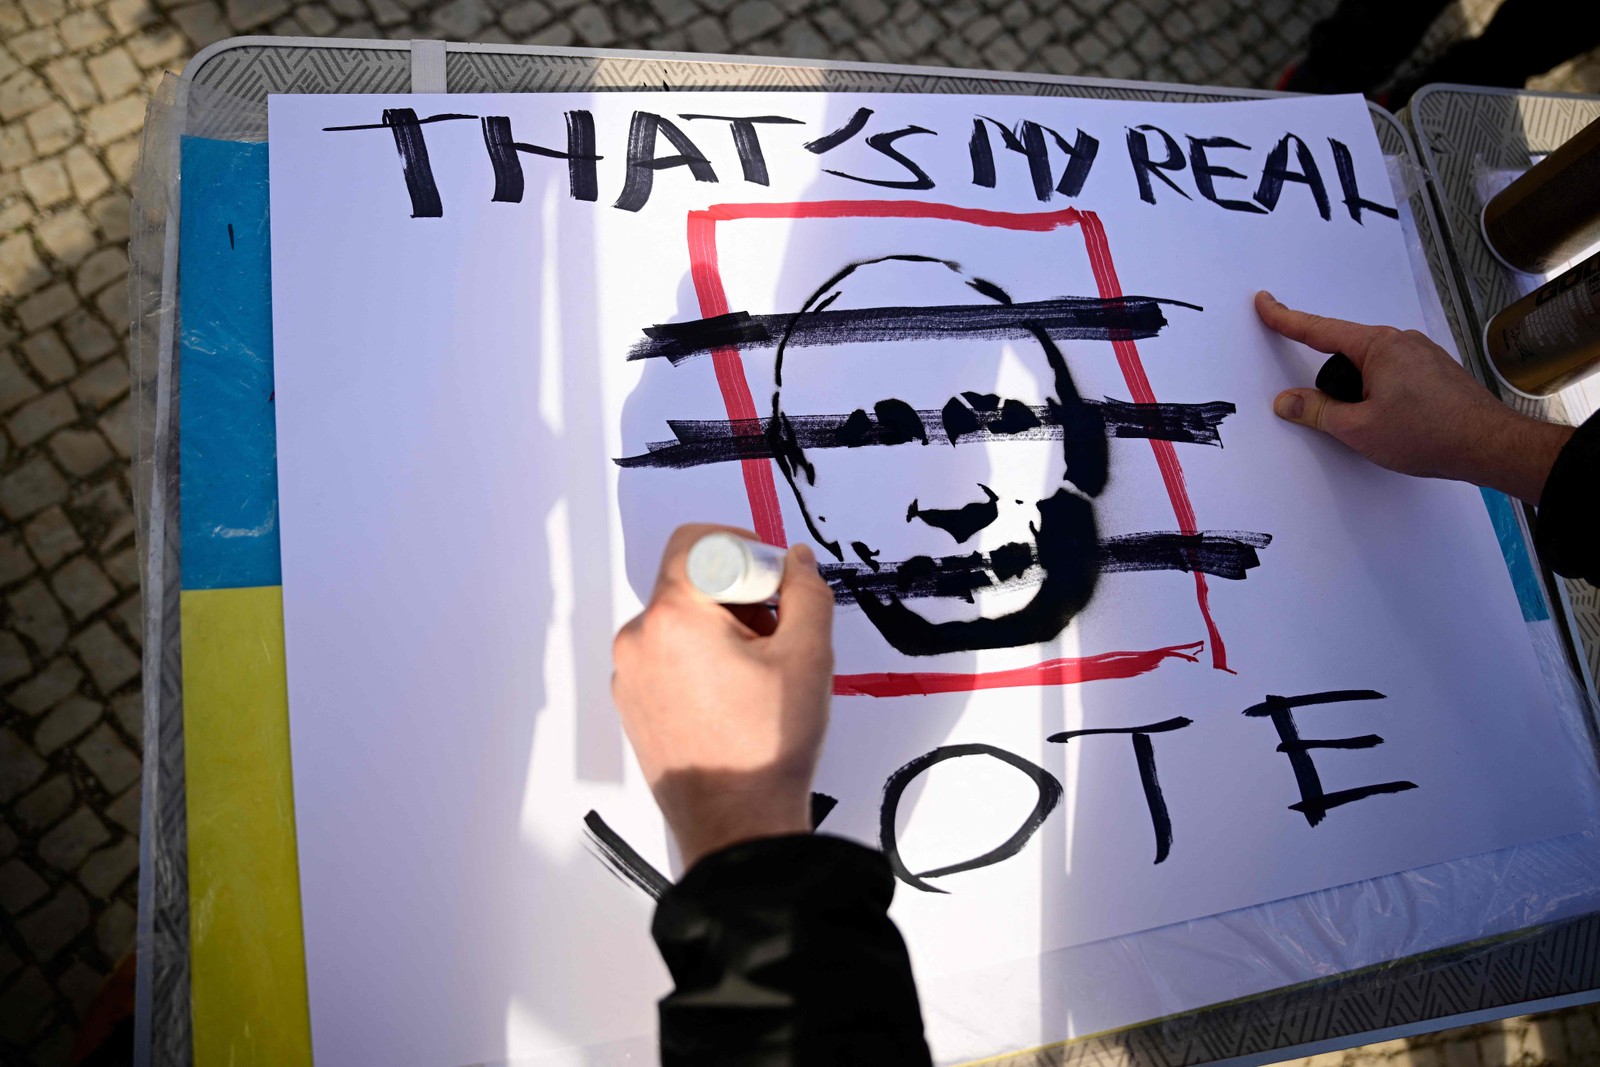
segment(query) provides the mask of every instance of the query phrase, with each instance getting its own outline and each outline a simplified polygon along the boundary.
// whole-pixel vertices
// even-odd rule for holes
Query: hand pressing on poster
[[[834,595],[819,574],[809,547],[790,548],[776,612],[762,605],[724,606],[709,599],[691,585],[684,567],[689,550],[704,535],[718,530],[754,539],[750,532],[708,524],[679,526],[668,540],[650,604],[619,631],[614,644],[613,696],[640,765],[680,849],[685,869],[707,854],[742,840],[810,832],[811,785],[828,720],[833,662],[831,632]]]
[[[1342,352],[1360,369],[1365,395],[1361,403],[1344,403],[1315,388],[1287,389],[1274,399],[1274,412],[1287,421],[1323,431],[1382,467],[1404,474],[1466,481],[1499,490],[1537,506],[1557,457],[1572,436],[1574,429],[1523,416],[1497,400],[1446,352],[1422,333],[1329,318],[1286,307],[1265,290],[1255,295],[1256,308],[1263,322],[1277,333],[1324,353]]]

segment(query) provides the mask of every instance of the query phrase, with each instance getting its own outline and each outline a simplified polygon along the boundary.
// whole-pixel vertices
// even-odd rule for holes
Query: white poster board
[[[1026,98],[665,92],[658,94],[271,98],[273,285],[287,664],[313,1044],[320,1064],[514,1061],[649,1034],[666,979],[648,938],[648,871],[679,873],[609,702],[610,635],[646,598],[663,539],[680,521],[729,521],[777,540],[811,539],[840,593],[834,720],[816,788],[836,801],[822,829],[889,849],[902,877],[893,911],[927,985],[1082,944],[1570,832],[1584,823],[1579,757],[1555,721],[1478,491],[1391,475],[1270,414],[1276,391],[1309,382],[1323,357],[1268,335],[1250,305],[1257,288],[1321,313],[1412,328],[1423,323],[1370,118],[1356,98],[1190,106]],[[934,1050],[961,1045],[937,1000],[928,1009]],[[1040,1028],[999,1038],[1014,1048],[1065,1035]]]

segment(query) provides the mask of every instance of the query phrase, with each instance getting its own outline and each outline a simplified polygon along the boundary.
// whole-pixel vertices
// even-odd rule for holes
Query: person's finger
[[[1267,326],[1287,338],[1325,353],[1343,352],[1360,370],[1370,350],[1376,340],[1393,331],[1386,327],[1366,325],[1345,320],[1321,316],[1288,307],[1264,290],[1257,293],[1255,303],[1257,313]]]
[[[1340,439],[1347,414],[1354,405],[1335,400],[1319,390],[1302,388],[1283,391],[1275,399],[1273,404],[1274,414],[1286,421],[1318,430]]]
[[[700,539],[710,533],[721,532],[748,539],[757,539],[753,532],[736,527],[709,523],[689,523],[677,527],[669,537],[664,548],[652,601],[659,601],[665,598],[693,594],[694,588],[688,576],[686,564],[688,553]]]
[[[792,547],[787,556],[783,580],[779,593],[779,605],[775,640],[791,646],[804,646],[813,650],[831,647],[831,628],[834,605],[833,590],[818,572],[815,555],[808,546],[801,544]]]

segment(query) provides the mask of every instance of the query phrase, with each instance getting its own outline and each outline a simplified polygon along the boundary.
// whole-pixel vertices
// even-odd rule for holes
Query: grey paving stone
[[[325,36],[338,27],[338,20],[328,8],[312,3],[296,9],[295,16],[306,29],[314,36]]]
[[[91,547],[103,550],[114,548],[133,532],[130,504],[121,487],[113,482],[98,484],[78,494],[67,503],[66,509],[80,533]],[[105,429],[103,416],[101,429]]]
[[[122,624],[124,634],[129,637],[136,652],[142,646],[143,620],[141,598],[136,591],[117,603],[111,611],[111,616]]]
[[[49,155],[59,152],[77,139],[79,126],[77,118],[67,106],[57,101],[52,102],[29,115],[26,120],[26,128],[37,152],[41,155]]]
[[[44,774],[46,764],[14,731],[0,728],[0,802],[8,802],[36,782]]]
[[[24,536],[29,548],[43,567],[50,568],[82,547],[82,542],[73,526],[59,507],[52,507],[42,512],[29,522],[24,531]]]
[[[120,357],[102,361],[86,372],[69,385],[72,394],[81,402],[95,409],[103,409],[127,393],[130,383],[128,366]]]
[[[76,110],[82,110],[100,102],[100,96],[93,81],[88,74],[83,59],[76,55],[69,55],[54,60],[44,68],[44,76],[58,96],[69,106]]]
[[[58,327],[68,346],[80,362],[87,364],[92,363],[117,349],[117,342],[109,330],[90,313],[80,308],[62,320]]]
[[[53,1020],[53,1010],[58,1003],[57,994],[38,968],[31,966],[0,992],[0,1039],[16,1045],[22,1045],[44,1031]]]
[[[128,38],[126,44],[132,56],[142,69],[149,70],[166,67],[184,55],[188,47],[183,35],[170,25],[156,25]]]
[[[20,827],[34,836],[60,821],[72,808],[77,796],[71,780],[64,775],[58,773],[26,793],[16,802],[13,811]]]
[[[31,235],[24,231],[0,241],[0,291],[19,296],[32,292],[49,279],[50,272],[36,252]]]
[[[49,448],[59,464],[67,473],[80,477],[86,477],[105,466],[113,457],[113,452],[102,436],[95,431],[68,429],[59,432],[50,439]]]
[[[685,30],[691,47],[694,51],[717,53],[726,52],[731,46],[731,42],[722,23],[711,15],[706,15],[690,23]]]
[[[493,14],[485,0],[449,0],[433,9],[431,26],[450,39],[471,40],[474,34],[493,20]]]
[[[4,822],[0,822],[0,858],[8,857],[16,851],[19,840],[15,833]],[[5,980],[0,977],[0,981]]]
[[[36,224],[35,232],[47,252],[60,263],[68,267],[75,266],[93,253],[100,243],[94,224],[82,210],[73,205]],[[63,163],[63,174],[67,172]]]
[[[0,412],[13,408],[27,399],[38,394],[39,388],[22,369],[14,357],[8,351],[0,350]]]
[[[23,448],[42,440],[50,434],[73,421],[77,416],[76,407],[68,393],[61,388],[38,397],[15,410],[8,418],[8,427],[14,440]]]
[[[136,835],[140,830],[141,804],[141,788],[136,784],[106,807],[105,814],[113,823]]]
[[[29,297],[17,306],[16,313],[24,329],[30,332],[38,330],[59,321],[78,306],[78,298],[69,285],[63,282],[49,287]]]
[[[88,213],[104,239],[115,242],[127,241],[130,233],[129,212],[129,201],[126,196],[114,193],[100,199],[90,206]]]
[[[24,683],[13,690],[6,698],[11,706],[26,715],[36,716],[56,705],[60,701],[75,691],[83,676],[81,670],[67,657],[58,657]]]
[[[22,860],[13,859],[0,866],[0,907],[9,915],[15,915],[44,896],[48,890],[48,884]]]
[[[76,747],[75,754],[93,773],[110,794],[115,794],[139,779],[140,761],[137,755],[131,752],[114,730],[104,722]]]
[[[728,11],[726,18],[726,28],[731,39],[737,43],[743,43],[773,31],[784,23],[784,13],[770,0],[743,0]]]
[[[62,566],[52,578],[50,584],[60,601],[72,615],[81,620],[92,615],[101,608],[111,603],[116,598],[116,587],[95,562],[81,554]]]
[[[568,23],[584,44],[593,47],[607,47],[617,43],[617,33],[611,19],[599,4],[587,4],[576,9],[568,16]]]
[[[88,901],[80,890],[70,884],[64,884],[46,902],[18,920],[16,927],[36,960],[48,964],[69,943],[89,927],[91,916]]]
[[[110,21],[119,34],[128,35],[157,20],[158,16],[150,0],[110,0],[104,9]]]
[[[33,161],[35,157],[35,151],[23,125],[19,125],[0,127],[0,168],[7,170],[16,170]],[[23,221],[32,217],[32,212],[26,212],[22,217]],[[6,227],[8,231],[15,225]]]
[[[45,82],[31,71],[23,70],[0,82],[0,119],[8,123],[16,120],[49,102],[51,95]]]
[[[147,103],[142,94],[135,93],[90,110],[85,117],[85,135],[92,144],[105,145],[137,132],[142,128]]]
[[[48,831],[39,841],[37,852],[42,860],[61,871],[70,872],[76,869],[90,853],[110,840],[110,832],[92,809],[87,806],[80,806],[65,819]]]
[[[132,837],[124,836],[113,844],[90,855],[78,870],[78,879],[94,899],[107,900],[137,871],[139,860],[138,844]]]
[[[0,479],[0,512],[13,522],[20,521],[42,509],[65,499],[68,487],[61,475],[43,457],[36,457]]]
[[[0,532],[0,586],[8,585],[33,572],[35,568],[34,562],[28,554],[21,536],[14,532]]]
[[[31,658],[19,638],[15,635],[5,631],[0,631],[0,688],[29,674],[32,669]]]
[[[121,901],[113,901],[108,904],[96,923],[96,942],[103,954],[110,960],[116,960],[133,947],[137,921],[136,911]]]
[[[53,28],[45,27],[13,36],[7,43],[12,53],[24,65],[32,66],[47,58],[60,55],[64,50],[63,42]]]
[[[135,742],[135,752],[138,753],[143,734],[143,697],[141,692],[132,692],[116,698],[111,703],[112,717]]]
[[[52,656],[63,644],[69,631],[66,619],[57,602],[42,580],[35,579],[10,592],[7,597],[11,627],[30,641],[41,656]],[[0,483],[0,500],[3,500],[3,483]]]
[[[218,4],[206,0],[174,9],[169,14],[191,44],[197,50],[230,36],[232,32]]]
[[[134,678],[139,672],[139,660],[104,622],[96,622],[73,640],[73,645],[90,676],[103,693],[111,693]]]
[[[63,700],[41,720],[33,736],[33,745],[40,754],[47,756],[85,734],[101,719],[103,707],[100,703],[83,696],[73,695]]]
[[[46,159],[23,168],[20,175],[22,186],[37,207],[41,209],[47,209],[69,201],[71,196],[71,186],[64,167],[58,159]],[[61,114],[53,110],[50,114]]]
[[[103,981],[103,977],[95,970],[80,960],[76,960],[55,980],[56,988],[65,998],[75,1018],[82,1022]]]
[[[90,10],[75,12],[62,20],[56,27],[66,48],[74,52],[81,52],[101,43],[112,36],[112,29],[96,11]]]
[[[73,376],[77,371],[77,366],[69,349],[55,330],[48,329],[23,340],[21,348],[30,365],[37,374],[48,383],[57,384]]]

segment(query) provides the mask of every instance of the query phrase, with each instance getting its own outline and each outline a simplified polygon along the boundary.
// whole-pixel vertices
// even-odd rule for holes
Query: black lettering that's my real
[[[992,745],[974,743],[939,747],[909,762],[891,774],[886,782],[880,812],[880,847],[894,874],[907,884],[924,892],[943,893],[948,892],[930,884],[926,879],[972,870],[1000,862],[1019,853],[1063,797],[1062,783],[1044,769],[1017,755]],[[898,804],[905,790],[914,779],[937,764],[952,759],[976,755],[989,756],[1019,770],[1034,784],[1038,792],[1037,802],[1022,824],[1001,844],[975,858],[920,873],[911,872],[901,858],[895,829]]]
[[[1343,201],[1352,219],[1362,225],[1361,212],[1365,209],[1392,219],[1398,219],[1398,210],[1362,198],[1358,188],[1352,154],[1346,145],[1335,139],[1329,138],[1343,195]]]
[[[1322,219],[1327,222],[1331,217],[1328,195],[1315,160],[1310,150],[1299,137],[1287,132],[1269,153],[1260,183],[1252,198],[1269,212],[1276,209],[1286,180],[1305,184],[1311,191]],[[1299,171],[1290,169],[1288,161],[1290,142],[1294,143]]]
[[[979,116],[974,119],[969,151],[972,164],[973,184],[986,188],[995,188],[996,170],[987,124],[992,125],[999,133],[1006,149],[1024,156],[1027,160],[1034,193],[1039,202],[1048,201],[1054,192],[1073,197],[1080,193],[1099,149],[1098,140],[1080,129],[1070,145],[1059,132],[1027,119],[1013,130],[993,118]],[[1069,159],[1060,181],[1055,181],[1046,133]]]
[[[1188,139],[1190,165],[1198,191],[1205,198],[1229,210],[1260,214],[1267,213],[1267,209],[1257,204],[1246,201],[1219,197],[1216,191],[1214,181],[1217,177],[1240,179],[1245,177],[1242,173],[1212,162],[1208,156],[1208,151],[1218,149],[1239,149],[1248,151],[1250,147],[1230,138],[1224,137],[1196,138],[1191,135]]]
[[[1310,755],[1314,749],[1334,749],[1355,750],[1372,748],[1383,743],[1383,737],[1374,734],[1332,739],[1306,740],[1301,738],[1293,713],[1294,708],[1350,701],[1386,699],[1384,694],[1371,690],[1350,690],[1321,692],[1290,697],[1270,695],[1261,703],[1244,710],[1244,716],[1270,718],[1277,731],[1281,741],[1276,750],[1288,756],[1302,800],[1287,807],[1303,814],[1311,827],[1317,826],[1331,809],[1376,795],[1395,793],[1417,788],[1415,783],[1408,781],[1394,781],[1325,793],[1316,767]]]
[[[897,129],[867,136],[865,143],[875,151],[905,168],[913,176],[908,179],[878,179],[861,177],[836,170],[825,169],[825,173],[850,180],[881,187],[925,190],[934,188],[935,183],[924,169],[893,146],[896,141],[912,134],[936,135],[934,131],[913,124]],[[861,107],[843,125],[819,138],[804,145],[807,150],[818,155],[824,154],[848,142],[864,129],[873,112],[871,108]]]
[[[638,212],[648,200],[652,189],[654,176],[657,171],[686,166],[696,181],[714,183],[718,180],[711,164],[689,137],[670,120],[650,112],[634,111],[628,136],[627,171],[623,189],[614,207],[628,211]],[[657,157],[655,151],[658,134],[665,137],[677,150],[677,154]]]
[[[757,124],[803,124],[802,120],[780,116],[725,116],[702,114],[683,114],[678,116],[686,121],[703,120],[729,122],[733,140],[740,162],[745,181],[764,186],[770,185],[768,171],[756,128]]]
[[[1184,169],[1185,164],[1183,151],[1173,137],[1165,131],[1152,125],[1142,125],[1127,129],[1127,145],[1130,159],[1138,184],[1141,199],[1150,204],[1157,203],[1150,178],[1153,174],[1185,199],[1192,199],[1189,194],[1175,183],[1166,171],[1178,172]],[[1150,159],[1147,133],[1158,133],[1165,143],[1166,155],[1164,160],[1157,162]]]
[[[485,116],[482,120],[483,138],[495,179],[493,201],[520,203],[524,193],[524,178],[520,154],[525,153],[546,158],[566,160],[568,164],[570,194],[574,200],[593,202],[598,198],[597,162],[604,157],[596,154],[595,122],[589,110],[566,111],[567,149],[563,151],[515,141],[512,135],[510,120],[507,116]]]
[[[1155,864],[1160,864],[1168,858],[1172,841],[1172,823],[1157,775],[1151,734],[1174,731],[1192,725],[1192,719],[1180,716],[1157,723],[1139,727],[1087,729],[1067,731],[1051,735],[1046,739],[1051,742],[1065,743],[1076,737],[1110,734],[1125,734],[1131,737],[1142,786],[1152,823],[1156,844]]]

